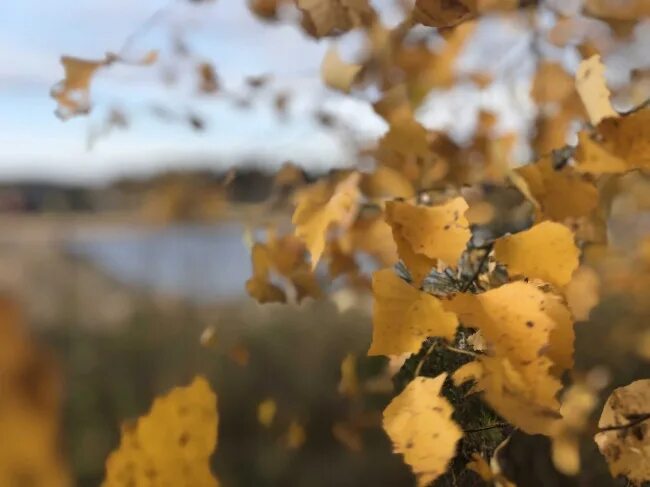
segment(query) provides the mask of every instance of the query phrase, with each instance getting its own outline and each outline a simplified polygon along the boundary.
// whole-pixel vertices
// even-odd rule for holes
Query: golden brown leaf
[[[296,4],[303,14],[303,26],[307,32],[315,37],[320,37],[339,34],[366,23],[374,17],[374,13],[367,0],[296,0]]]
[[[418,478],[418,485],[426,486],[445,472],[456,451],[456,445],[463,435],[461,430],[451,418],[453,410],[449,403],[440,393],[447,374],[441,374],[435,378],[417,377],[385,408],[383,415],[383,426],[393,444],[394,451],[403,455],[405,461],[412,469]]]
[[[361,70],[362,66],[357,64],[353,64],[347,63],[341,59],[336,48],[337,47],[331,46],[326,53],[321,66],[321,76],[325,84],[331,88],[347,93],[349,92],[352,85],[355,81]]]
[[[384,269],[373,273],[373,338],[368,355],[392,355],[418,351],[423,340],[429,336],[439,336],[449,340],[453,339],[458,325],[458,321],[454,313],[445,311],[439,299],[412,286],[396,275],[392,269]]]
[[[578,258],[580,253],[574,242],[573,233],[565,226],[559,223],[547,221],[538,224],[525,231],[498,239],[495,244],[495,255],[498,260],[506,265],[511,275],[523,275],[527,277],[541,279],[562,288],[570,281],[573,273],[579,264]]]
[[[359,195],[358,187],[360,176],[358,172],[353,172],[340,182],[331,190],[325,181],[321,181],[299,196],[297,204],[292,220],[295,227],[295,235],[304,242],[311,255],[312,268],[316,267],[324,250],[328,232],[331,226],[338,225],[345,227],[349,226],[352,222],[357,210]]]
[[[415,8],[413,14],[415,20],[424,25],[437,28],[452,27],[476,16],[477,12],[475,4],[467,0],[453,0],[449,1],[435,0],[416,0]]]
[[[588,216],[596,207],[598,203],[598,192],[596,186],[571,167],[567,166],[560,169],[555,169],[551,157],[545,157],[535,163],[527,165],[517,169],[516,173],[523,177],[531,194],[539,204],[542,214],[551,220],[562,221],[568,218],[578,218]]]
[[[156,399],[147,415],[143,416],[133,425],[122,427],[122,436],[119,448],[110,454],[106,462],[106,477],[102,486],[107,487],[151,485],[153,478],[157,485],[190,485],[200,487],[217,486],[218,482],[211,472],[209,459],[216,447],[218,426],[217,399],[206,379],[197,376],[191,384],[185,387],[177,387],[164,396]]]

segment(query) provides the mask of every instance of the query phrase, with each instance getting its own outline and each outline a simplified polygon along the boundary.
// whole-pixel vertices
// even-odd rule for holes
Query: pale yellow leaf
[[[445,472],[456,451],[456,445],[463,435],[461,429],[451,418],[453,412],[452,405],[440,394],[447,374],[441,374],[435,378],[417,377],[385,408],[383,415],[383,426],[393,444],[394,451],[403,455],[405,461],[412,469],[418,478],[418,485],[426,486]]]
[[[507,266],[510,275],[521,275],[546,281],[559,287],[566,285],[571,279],[573,273],[579,264],[579,251],[574,242],[574,236],[570,229],[559,223],[546,221],[536,225],[525,231],[498,239],[495,244],[495,257]]]

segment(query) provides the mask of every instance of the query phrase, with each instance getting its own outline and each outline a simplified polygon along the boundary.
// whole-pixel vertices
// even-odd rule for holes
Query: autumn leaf
[[[615,389],[608,399],[603,409],[598,425],[601,430],[594,439],[607,462],[612,476],[616,477],[622,475],[626,477],[635,485],[639,486],[646,482],[650,481],[650,430],[648,426],[650,419],[650,379],[643,379],[631,383],[626,386]]]
[[[451,419],[453,408],[446,399],[440,395],[447,374],[442,374],[434,378],[417,377],[396,397],[390,403],[383,412],[383,427],[393,443],[394,451],[403,455],[406,462],[418,478],[418,485],[425,486],[432,482],[446,471],[450,462],[455,455],[457,442],[463,437],[460,427]]]
[[[268,249],[262,244],[256,243],[251,250],[251,255],[253,271],[253,275],[246,283],[246,289],[249,295],[253,297],[260,303],[279,302],[286,302],[286,296],[283,290],[276,285],[270,282],[270,274],[272,266]]]
[[[565,323],[557,323],[547,309],[550,298],[533,284],[521,281],[508,283],[480,294],[460,293],[443,302],[444,308],[457,314],[459,320],[465,326],[479,329],[488,347],[495,355],[508,358],[516,365],[524,366],[538,358],[549,346],[551,334],[554,328]]]
[[[546,356],[536,357],[533,361],[523,364],[516,364],[509,359],[496,356],[482,356],[475,361],[467,363],[453,373],[454,384],[459,385],[471,379],[476,381],[475,391],[480,391],[488,404],[501,416],[511,424],[530,434],[541,434],[550,435],[556,422],[560,419],[560,405],[556,397],[561,387],[561,381],[551,373],[552,361]]]
[[[337,47],[331,46],[326,53],[321,66],[321,76],[326,85],[334,89],[347,93],[350,91],[351,86],[354,82],[362,69],[361,65],[347,63],[341,59],[336,48]]]
[[[321,37],[340,34],[346,32],[354,27],[367,23],[374,17],[374,13],[367,0],[296,0],[296,4],[303,14],[303,26],[307,32],[315,37]]]
[[[604,74],[605,69],[598,55],[595,55],[590,58],[581,62],[576,73],[576,88],[586,109],[592,124],[596,125],[602,120],[609,117],[619,117],[618,113],[612,107],[610,101],[610,92],[606,85]]]
[[[520,175],[525,181],[532,197],[539,203],[541,213],[544,217],[561,222],[568,218],[578,218],[588,216],[598,205],[598,191],[593,182],[586,180],[585,176],[576,171],[573,167],[565,166],[559,169],[554,169],[552,157],[544,157],[536,162],[516,169],[516,173]],[[568,199],[567,195],[572,195]]]
[[[585,0],[585,8],[587,13],[595,17],[622,20],[637,20],[650,15],[650,4],[645,0]]]
[[[100,68],[119,62],[128,62],[117,55],[108,53],[104,59],[98,60],[87,60],[70,56],[61,56],[61,62],[64,68],[64,79],[55,85],[51,91],[51,96],[59,103],[55,114],[64,120],[76,115],[87,114],[90,110],[90,87],[93,77]],[[157,54],[154,50],[133,64],[146,65],[153,64],[157,59]]]
[[[275,401],[271,398],[267,398],[259,403],[257,409],[257,418],[259,423],[266,428],[269,428],[272,424],[276,414],[277,410],[277,405]]]
[[[63,400],[62,374],[58,363],[49,352],[35,343],[19,306],[5,296],[0,296],[0,391],[0,430],[2,438],[0,442],[0,486],[19,486],[26,482],[47,487],[67,487],[73,485],[68,469],[63,460],[61,440],[61,408]]]
[[[155,400],[148,414],[139,418],[135,424],[123,426],[121,440],[118,449],[111,453],[106,462],[106,477],[102,486],[107,487],[151,485],[154,478],[156,485],[170,485],[217,486],[218,482],[210,470],[210,457],[217,446],[217,429],[218,425],[217,398],[204,378],[196,377],[191,384],[185,387],[177,387],[164,396]]]
[[[547,221],[538,224],[525,231],[498,239],[495,244],[495,258],[507,266],[510,275],[523,275],[527,277],[541,279],[560,287],[566,285],[571,279],[573,273],[579,264],[578,258],[580,253],[574,242],[573,234],[566,226],[553,222]]]
[[[413,16],[416,21],[426,26],[439,28],[446,27],[451,27],[473,18],[477,13],[475,6],[475,2],[471,2],[466,0],[453,0],[449,1],[433,0],[416,0]]]
[[[412,286],[397,276],[392,269],[384,269],[373,273],[373,338],[368,355],[392,355],[418,351],[423,340],[429,336],[439,336],[449,340],[453,339],[458,325],[458,321],[454,313],[446,311],[439,299]]]
[[[331,189],[327,185],[325,181],[317,183],[299,196],[297,204],[292,220],[295,227],[295,233],[305,244],[311,255],[312,269],[316,267],[324,251],[329,229],[335,225],[349,226],[352,222],[358,205],[359,193],[358,185],[361,175],[354,171],[346,177]]]
[[[576,151],[577,170],[595,174],[618,173],[635,169],[650,169],[650,108],[645,107],[619,118],[609,118],[602,121],[595,129],[593,135],[582,131],[579,135],[579,144]]]
[[[338,387],[338,391],[342,396],[353,397],[359,393],[359,380],[357,374],[357,365],[356,356],[350,352],[344,358],[340,365],[341,373],[341,378]]]
[[[599,303],[599,295],[600,281],[598,275],[595,270],[590,267],[580,266],[574,273],[570,282],[566,285],[563,293],[570,309],[576,321],[584,321],[588,320],[590,312]]]
[[[412,252],[430,259],[440,259],[450,266],[455,267],[471,236],[468,223],[464,215],[469,206],[462,197],[457,197],[441,205],[431,206],[418,206],[406,202],[396,201],[388,202],[386,206],[386,218],[393,230],[393,235],[401,238],[409,245]],[[396,239],[399,253],[400,249],[400,242]]]

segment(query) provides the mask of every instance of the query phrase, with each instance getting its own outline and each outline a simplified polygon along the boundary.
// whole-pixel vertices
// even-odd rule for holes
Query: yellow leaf
[[[130,486],[163,485],[217,486],[218,482],[211,472],[209,460],[217,444],[217,429],[218,425],[217,398],[204,378],[197,376],[189,386],[175,388],[166,395],[156,399],[147,415],[139,418],[135,425],[122,427],[122,436],[119,448],[110,454],[106,462],[106,477],[102,486],[107,487]]]
[[[358,187],[360,176],[358,172],[353,172],[340,182],[330,191],[324,180],[311,187],[311,191],[304,192],[299,197],[292,221],[295,226],[295,233],[305,244],[311,255],[312,263],[312,269],[316,267],[324,250],[328,232],[331,226],[339,224],[345,227],[350,225],[356,213],[360,193]]]
[[[612,108],[610,100],[610,92],[606,84],[604,74],[605,68],[601,62],[599,55],[595,55],[590,58],[581,62],[576,73],[576,88],[588,113],[592,125],[596,125],[605,118],[610,117],[618,117],[618,113]]]
[[[90,109],[90,102],[89,91],[92,79],[95,74],[101,67],[108,66],[116,62],[127,62],[116,54],[109,54],[103,60],[87,60],[69,56],[62,56],[61,61],[64,68],[64,79],[52,88],[51,95],[59,104],[56,113],[61,119],[66,119],[72,116],[89,113]],[[157,61],[157,51],[151,51],[135,64],[144,65],[149,65]]]
[[[591,267],[581,266],[574,273],[571,280],[565,287],[564,292],[568,305],[576,321],[584,321],[588,320],[590,312],[599,303],[599,279],[597,274]]]
[[[599,428],[617,427],[625,426],[619,429],[614,429],[597,433],[594,439],[607,462],[611,473],[615,477],[621,475],[625,476],[635,485],[639,486],[645,482],[650,481],[650,429],[648,425],[650,418],[648,418],[650,401],[650,379],[644,379],[633,382],[626,386],[615,389],[608,399],[603,409],[599,422]],[[633,423],[633,426],[625,427]]]
[[[440,395],[441,390],[447,374],[441,374],[435,378],[417,377],[387,406],[383,413],[383,426],[393,444],[394,451],[403,455],[405,461],[412,469],[418,478],[418,485],[426,486],[446,471],[450,462],[456,453],[456,445],[463,435],[461,430],[451,418],[453,411],[452,407],[446,399]]]
[[[458,294],[448,301],[443,301],[444,308],[455,312],[463,326],[478,328],[486,342],[488,350],[493,350],[496,355],[509,358],[516,366],[524,365],[535,360],[549,345],[550,335],[557,324],[548,313],[545,307],[548,299],[547,295],[532,284],[518,281],[503,285],[480,294]]]
[[[628,168],[625,161],[616,155],[609,152],[597,142],[591,138],[589,134],[585,131],[578,132],[578,144],[575,157],[577,162],[576,169],[581,172],[588,173],[596,175],[621,173],[626,172]]]
[[[406,202],[396,201],[388,202],[386,206],[386,217],[393,230],[393,234],[403,238],[413,253],[431,259],[440,259],[450,266],[455,267],[471,236],[468,222],[464,215],[469,206],[462,197],[457,197],[443,204],[435,206],[417,206]],[[400,249],[400,242],[396,239],[399,253]]]
[[[446,311],[439,299],[410,285],[396,275],[392,269],[384,269],[373,273],[373,338],[368,355],[393,355],[419,351],[422,341],[429,336],[437,336],[452,340],[455,335],[458,321],[454,313]]]
[[[351,397],[356,396],[359,392],[359,383],[356,366],[356,356],[351,353],[346,355],[341,364],[341,378],[338,387],[338,392],[345,396]]]
[[[472,378],[477,381],[477,389],[482,393],[485,400],[496,412],[510,423],[528,433],[550,435],[560,417],[559,412],[560,406],[556,396],[561,387],[560,380],[550,373],[552,362],[548,357],[542,356],[524,364],[517,364],[506,358],[486,355],[460,368],[455,375],[455,383],[459,384]]]
[[[562,398],[562,403],[560,411],[562,419],[556,423],[552,436],[552,457],[555,467],[561,472],[567,475],[576,475],[580,470],[579,440],[590,422],[590,416],[599,401],[593,389],[584,384],[576,383],[567,389]]]
[[[283,290],[270,282],[270,274],[271,264],[267,247],[262,244],[256,243],[251,250],[251,255],[253,271],[253,276],[246,283],[246,289],[249,295],[261,303],[278,302],[286,302],[286,296]]]
[[[26,485],[53,487],[67,487],[73,485],[62,457],[60,421],[63,389],[60,368],[49,352],[38,347],[32,339],[19,307],[5,296],[0,296],[0,391],[0,485],[8,487]]]
[[[589,215],[596,207],[598,203],[598,191],[593,183],[584,179],[584,177],[571,167],[566,166],[561,169],[554,169],[551,157],[545,157],[535,163],[524,166],[512,172],[518,174],[527,182],[526,190],[530,192],[534,201],[539,203],[535,206],[540,208],[544,216],[552,220],[562,221],[568,218],[577,218]],[[520,185],[516,186],[521,190]],[[566,195],[571,195],[570,199]]]
[[[277,408],[276,402],[272,398],[267,398],[259,403],[257,409],[257,418],[259,423],[264,427],[269,428],[273,422],[276,414]]]
[[[521,275],[546,281],[559,287],[566,285],[570,280],[573,273],[578,266],[579,251],[574,242],[573,234],[566,226],[555,222],[545,221],[534,226],[528,230],[512,235],[503,237],[497,240],[494,247],[496,259],[507,266],[510,275]]]
[[[285,438],[285,443],[287,448],[291,450],[296,450],[302,447],[302,446],[306,440],[306,434],[303,426],[296,420],[292,420],[288,428]]]
[[[357,64],[352,64],[344,62],[339,55],[336,47],[332,46],[328,49],[321,66],[321,76],[326,85],[334,89],[347,93],[361,71],[362,66]]]
[[[370,198],[409,198],[413,196],[415,192],[412,183],[400,172],[388,166],[381,165],[371,174],[365,175],[361,185],[363,192]]]

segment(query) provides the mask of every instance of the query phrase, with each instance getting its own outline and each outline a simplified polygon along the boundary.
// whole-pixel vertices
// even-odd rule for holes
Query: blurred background
[[[81,487],[100,484],[106,457],[118,444],[120,422],[144,413],[156,395],[187,382],[197,373],[205,374],[219,395],[220,439],[214,467],[224,485],[410,485],[413,478],[380,429],[380,413],[392,396],[391,366],[386,359],[365,357],[371,334],[369,297],[361,291],[348,289],[338,281],[325,285],[327,297],[285,305],[259,305],[245,294],[245,282],[251,276],[250,245],[261,227],[289,224],[291,204],[286,189],[332,169],[364,163],[363,148],[388,128],[370,105],[377,95],[370,90],[352,99],[329,89],[321,82],[320,65],[328,46],[335,42],[348,60],[363,51],[363,36],[353,31],[336,40],[310,38],[296,24],[296,11],[287,5],[273,22],[264,13],[264,2],[189,0],[92,0],[26,0],[0,4],[0,289],[5,297],[2,331],[24,354],[3,364],[15,373],[5,387],[16,387],[35,411],[49,411],[52,444],[61,444],[59,463]],[[578,46],[586,40],[601,45],[617,108],[627,110],[650,95],[650,20],[638,22],[624,43],[617,43],[608,23],[582,18],[566,32],[553,30],[559,18],[580,12],[581,1],[547,1],[533,21],[527,12],[487,17],[448,63],[455,82],[434,87],[418,112],[418,120],[428,129],[445,131],[459,147],[470,145],[484,111],[495,115],[494,137],[517,134],[510,161],[520,165],[536,155],[533,139],[539,112],[530,92],[540,55],[573,73],[579,61]],[[148,66],[117,64],[97,73],[93,81],[90,115],[62,120],[49,91],[63,76],[60,55],[101,60],[107,51],[137,60],[155,49],[159,60]],[[589,356],[608,335],[612,316],[637,331],[647,310],[629,305],[633,317],[626,321],[619,295],[616,307],[604,300],[592,316],[595,324],[579,351],[586,368],[606,358]],[[616,234],[622,250],[648,231],[647,180],[636,181],[638,200],[621,202]],[[374,1],[386,25],[396,26],[403,18],[402,1]],[[28,450],[40,433],[15,431],[7,435]],[[616,363],[623,380],[644,364],[643,351],[637,361]],[[341,385],[342,363],[353,363],[355,386]],[[444,49],[445,40],[429,30],[431,49]],[[284,179],[274,175],[288,161],[296,170]],[[18,422],[7,405],[0,424]],[[567,142],[575,141],[575,126],[565,134]],[[565,36],[558,42],[549,41],[549,33]],[[621,341],[639,338],[633,331]],[[637,212],[630,224],[630,204]],[[48,485],[34,480],[20,485]]]

